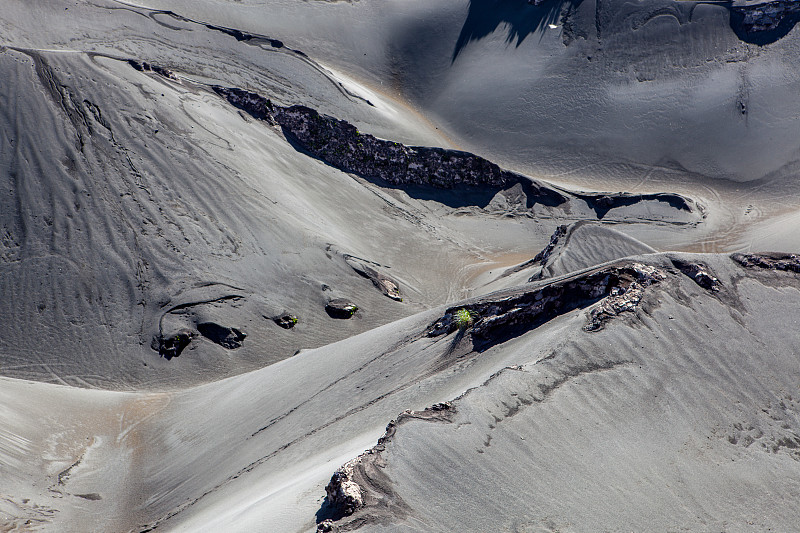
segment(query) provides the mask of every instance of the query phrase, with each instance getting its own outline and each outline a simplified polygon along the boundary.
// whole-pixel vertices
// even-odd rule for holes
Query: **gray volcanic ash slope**
[[[502,169],[477,155],[434,147],[406,147],[403,142],[416,127],[415,141],[433,141],[436,132],[379,95],[361,98],[305,54],[267,37],[234,38],[229,30],[165,12],[129,8],[111,10],[109,17],[155,33],[155,43],[143,43],[126,32],[113,50],[92,40],[77,43],[87,50],[11,47],[0,53],[0,67],[9,83],[4,85],[2,166],[7,194],[2,197],[3,256],[0,355],[4,375],[107,388],[178,386],[258,368],[306,349],[338,340],[468,293],[475,268],[505,254],[533,253],[559,223],[583,219],[647,225],[656,219],[668,235],[688,226],[705,233],[703,205],[679,194],[575,194]],[[183,32],[220,44],[211,57],[190,55],[191,47],[168,40]],[[348,122],[303,106],[280,106],[281,101],[308,103],[345,116],[388,140],[380,140]],[[342,301],[359,309],[352,320],[337,320],[329,301]],[[219,87],[221,82],[260,86],[276,103],[254,92]],[[243,50],[256,55],[251,65],[237,55]],[[234,77],[227,73],[229,59],[240,67]],[[77,9],[98,16],[87,4]],[[391,298],[381,279],[393,286]],[[136,59],[156,57],[160,63]]]
[[[679,254],[655,254],[609,263],[562,277],[461,302],[482,314],[471,328],[461,332],[437,327],[455,309],[442,307],[237,377],[186,390],[164,393],[99,392],[3,378],[4,510],[8,527],[33,519],[48,530],[181,531],[313,531],[317,522],[346,531],[359,526],[366,530],[544,530],[571,527],[575,530],[673,529],[706,530],[714,527],[789,530],[798,517],[792,502],[797,490],[800,426],[796,415],[799,377],[794,348],[798,341],[795,321],[785,319],[800,302],[799,259]],[[356,496],[350,509],[337,503],[336,493],[344,482]],[[715,280],[705,289],[686,265],[696,265]],[[331,473],[348,462],[331,487],[331,498],[322,502]],[[360,452],[374,444],[390,419],[395,419],[381,443],[359,457]],[[587,327],[603,314],[603,328]]]
[[[463,531],[792,530],[800,486],[800,387],[795,310],[800,302],[800,259],[764,249],[799,249],[797,13],[793,2],[564,1],[402,0],[373,1],[85,0],[6,1],[0,17],[0,330],[0,531]]]

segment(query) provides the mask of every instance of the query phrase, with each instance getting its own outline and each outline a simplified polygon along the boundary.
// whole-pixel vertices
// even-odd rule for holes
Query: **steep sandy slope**
[[[4,516],[6,526],[36,519],[46,530],[121,531],[310,531],[328,518],[339,528],[442,530],[592,529],[597,522],[609,530],[726,527],[734,532],[752,527],[784,530],[797,519],[795,505],[775,506],[776,500],[789,502],[797,489],[799,424],[795,405],[800,384],[794,352],[797,326],[786,318],[799,299],[796,257],[786,263],[795,272],[771,270],[756,257],[748,268],[723,255],[653,255],[602,265],[576,274],[459,303],[481,315],[467,331],[443,327],[454,308],[433,310],[240,376],[180,392],[152,394],[100,392],[4,379],[2,459]],[[388,421],[405,410],[380,446],[357,462],[352,477],[366,506],[345,517],[323,490],[334,471],[377,441]],[[713,283],[705,283],[688,265],[699,265]],[[454,399],[430,412],[422,408]]]
[[[633,3],[610,0],[552,0],[535,7],[526,2],[479,0],[431,3],[424,0],[376,2],[269,2],[214,0],[145,0],[139,4],[176,11],[194,19],[211,20],[249,32],[265,32],[298,45],[322,61],[331,62],[378,86],[385,85],[441,120],[462,143],[525,169],[573,174],[606,186],[609,179],[635,179],[647,170],[621,163],[652,166],[657,175],[677,169],[704,176],[742,181],[761,178],[774,172],[785,178],[793,173],[799,156],[793,109],[797,109],[797,29],[762,47],[742,39],[731,25],[730,5],[666,0]],[[598,165],[583,173],[579,163]]]
[[[732,256],[728,252],[799,248],[797,21],[730,17],[741,6],[669,1],[449,1],[142,0],[141,5],[115,0],[6,0],[0,10],[0,382],[0,531],[101,531],[528,530],[789,531],[798,521],[800,423],[795,309],[800,301],[800,264],[794,255]]]
[[[63,11],[62,32],[43,34],[32,12],[17,4],[5,20],[12,43],[0,52],[0,69],[3,73],[0,162],[5,193],[1,199],[0,358],[4,375],[113,389],[170,388],[212,380],[277,362],[301,349],[321,346],[471,293],[475,273],[497,261],[509,265],[541,248],[557,225],[583,219],[622,223],[636,232],[656,219],[666,242],[687,229],[702,240],[723,220],[699,201],[676,195],[589,195],[533,181],[471,154],[397,145],[439,146],[448,144],[430,125],[400,104],[332,73],[300,50],[264,34],[246,35],[220,25],[108,1],[102,6],[80,2]],[[306,124],[288,119],[296,103],[311,106],[316,121],[355,133],[352,140],[338,130],[321,152],[300,131]],[[273,101],[280,116],[262,116],[221,92],[220,86]],[[382,150],[405,150],[394,181],[379,166],[385,154],[359,148],[368,139]],[[421,163],[423,155],[444,169],[435,185],[404,180],[413,167],[425,178],[436,170]],[[472,167],[495,170],[502,179],[464,182]],[[78,28],[82,19],[95,22],[85,33]],[[368,166],[346,164],[368,155]],[[47,13],[63,5],[53,1]],[[390,295],[381,279],[394,287]]]
[[[595,333],[566,332],[560,341],[532,350],[544,356],[528,359],[518,350],[519,365],[503,370],[452,403],[443,416],[401,416],[381,444],[352,467],[350,479],[359,483],[366,508],[345,519],[335,530],[392,531],[753,531],[790,531],[800,516],[793,502],[800,487],[800,419],[798,413],[797,332],[793,312],[799,294],[796,274],[744,269],[726,256],[679,256],[675,264],[700,263],[719,279],[707,290],[682,274],[670,274],[642,299],[640,310]]]

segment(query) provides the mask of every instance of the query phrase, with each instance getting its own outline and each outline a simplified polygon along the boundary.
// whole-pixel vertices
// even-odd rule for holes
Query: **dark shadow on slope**
[[[468,13],[455,47],[452,57],[453,62],[468,44],[473,41],[479,40],[493,33],[500,25],[505,24],[508,28],[507,42],[511,43],[516,41],[515,46],[519,46],[532,33],[543,32],[548,24],[557,24],[560,14],[565,6],[576,7],[581,4],[583,0],[543,0],[540,5],[534,5],[525,0],[471,0]]]
[[[341,509],[330,503],[329,499],[327,497],[323,502],[320,508],[315,515],[315,523],[320,524],[326,520],[330,520],[336,522],[347,516]]]
[[[628,193],[586,194],[577,193],[574,195],[585,201],[590,209],[594,210],[599,220],[602,220],[610,210],[615,208],[635,205],[644,201],[656,201],[666,203],[674,209],[680,211],[693,212],[692,207],[687,199],[679,194],[671,193],[635,194]]]

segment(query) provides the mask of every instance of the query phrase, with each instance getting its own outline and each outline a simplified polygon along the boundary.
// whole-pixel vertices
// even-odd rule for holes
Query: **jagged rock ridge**
[[[286,136],[303,150],[337,168],[369,178],[376,178],[392,185],[419,185],[445,189],[464,187],[487,187],[499,190],[520,183],[526,195],[528,207],[537,204],[553,207],[562,206],[572,197],[582,200],[602,219],[612,208],[633,205],[642,201],[654,200],[667,203],[675,209],[693,212],[693,202],[678,194],[569,193],[501,168],[496,164],[472,153],[433,147],[407,146],[401,143],[381,139],[361,132],[349,122],[321,114],[304,105],[278,106],[265,97],[243,89],[214,86],[214,91],[236,107],[245,111],[255,118],[280,125]]]
[[[543,287],[505,297],[486,297],[474,303],[448,309],[443,317],[430,326],[427,332],[427,336],[437,336],[450,333],[460,328],[456,315],[460,309],[465,309],[477,318],[470,332],[474,339],[490,344],[494,344],[521,333],[568,311],[583,307],[605,298],[601,305],[592,311],[589,322],[585,328],[588,332],[600,330],[606,321],[623,312],[635,310],[641,300],[646,287],[666,279],[666,274],[662,269],[636,262],[630,262],[601,268],[548,284]]]

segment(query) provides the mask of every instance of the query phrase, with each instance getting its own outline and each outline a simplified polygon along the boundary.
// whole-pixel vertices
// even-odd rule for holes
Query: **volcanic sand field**
[[[574,1],[420,1],[54,1],[7,0],[0,17],[0,283],[0,531],[772,531],[789,531],[800,518],[800,374],[796,313],[800,298],[797,218],[800,90],[795,8],[767,16],[761,3]]]

